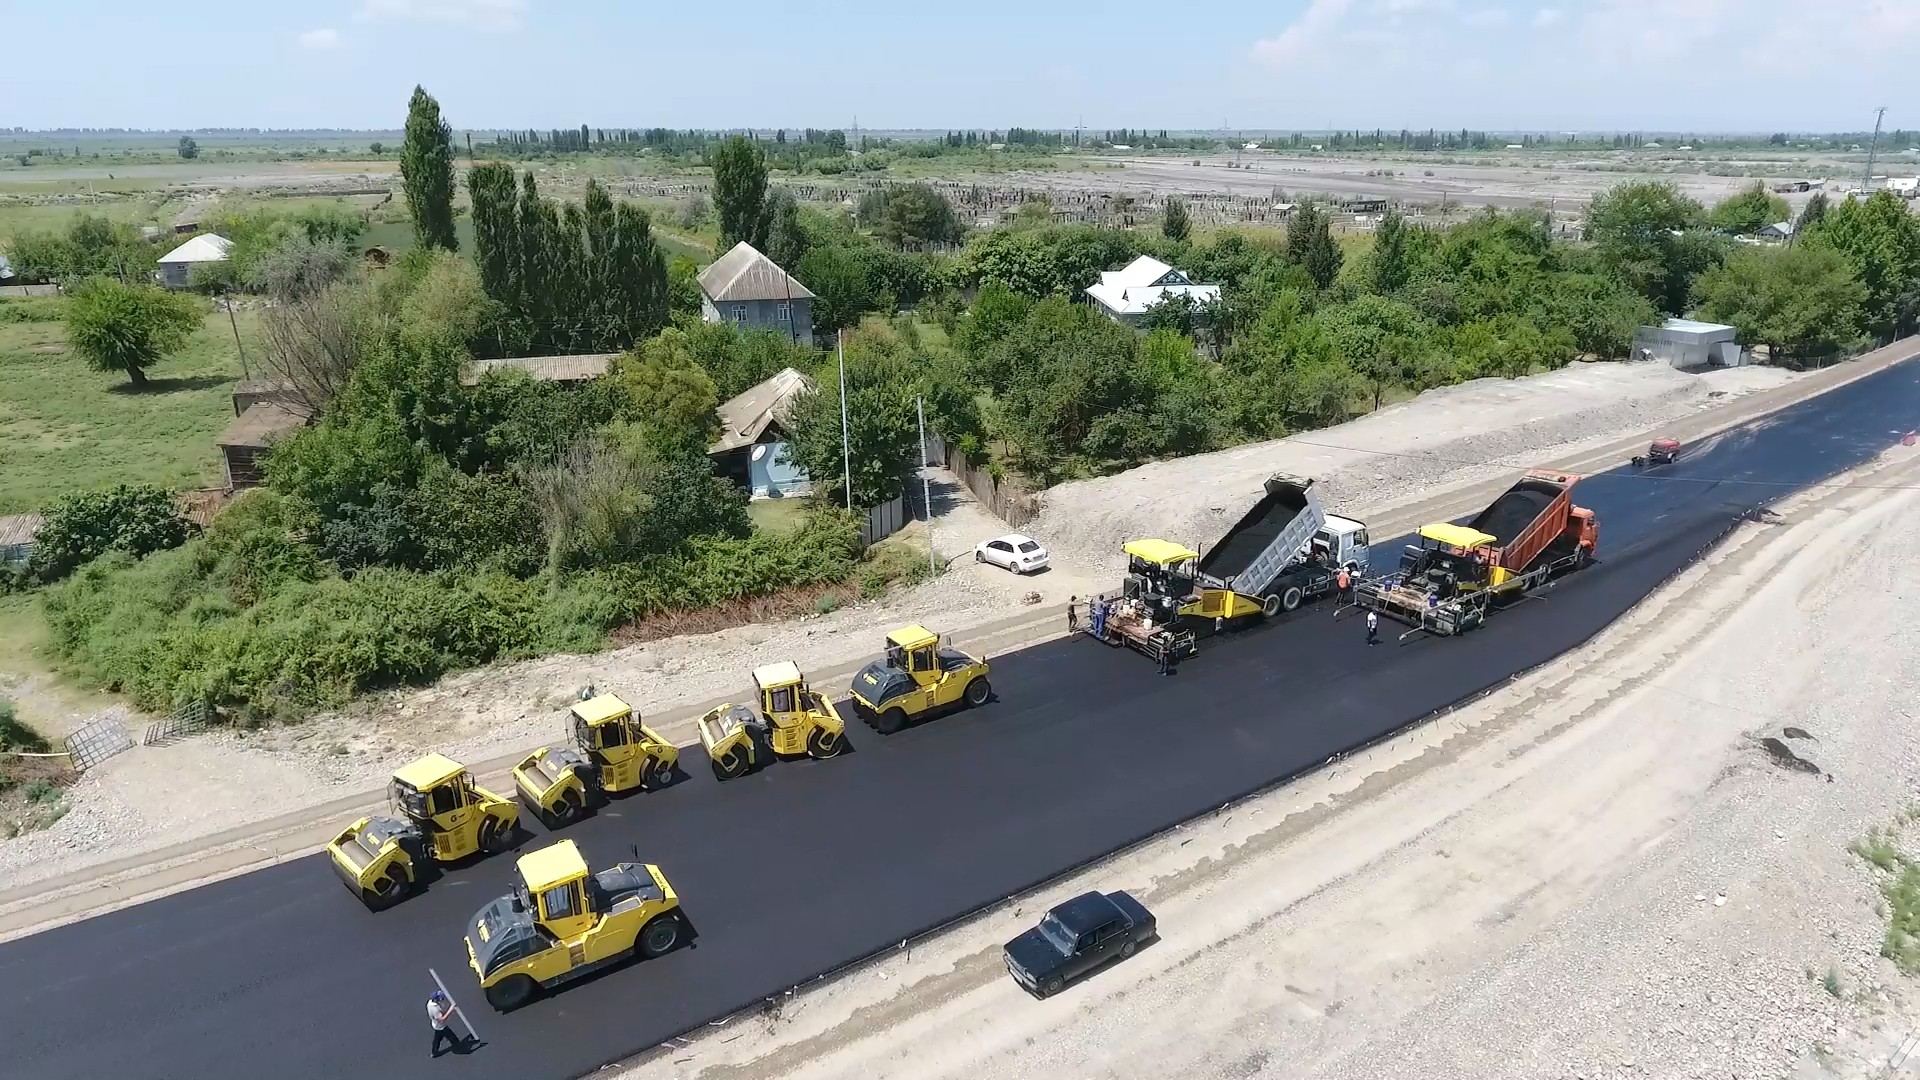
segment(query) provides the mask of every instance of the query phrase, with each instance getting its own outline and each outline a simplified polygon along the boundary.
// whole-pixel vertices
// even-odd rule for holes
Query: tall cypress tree
[[[1398,211],[1390,210],[1383,216],[1376,232],[1370,272],[1371,282],[1375,291],[1384,294],[1392,294],[1406,285],[1410,272],[1406,247],[1405,219]]]
[[[742,136],[736,135],[727,140],[713,155],[713,202],[719,221],[723,248],[728,248],[743,240],[764,251],[766,219],[764,210],[767,187],[767,171],[763,154],[758,147]]]
[[[1189,238],[1191,230],[1190,217],[1184,202],[1178,198],[1170,196],[1166,201],[1162,224],[1162,232],[1167,239],[1177,242],[1184,242]]]
[[[439,247],[454,252],[458,247],[453,220],[452,199],[454,190],[453,151],[450,127],[442,117],[438,102],[417,85],[410,100],[400,163],[404,191],[413,220],[416,245],[424,247]]]

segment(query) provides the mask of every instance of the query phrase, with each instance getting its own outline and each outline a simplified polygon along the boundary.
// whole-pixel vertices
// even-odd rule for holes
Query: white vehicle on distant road
[[[976,561],[999,566],[1019,574],[1027,574],[1046,568],[1049,564],[1049,552],[1034,539],[1021,534],[1008,534],[997,538],[983,542],[976,546]]]

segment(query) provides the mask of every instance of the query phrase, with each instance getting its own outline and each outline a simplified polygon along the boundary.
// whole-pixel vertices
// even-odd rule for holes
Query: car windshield
[[[1071,953],[1075,946],[1075,936],[1063,926],[1053,914],[1049,913],[1041,921],[1039,925],[1040,933],[1062,953]]]
[[[1041,550],[1040,545],[1036,542],[1029,540],[1018,545],[1018,550],[1023,553],[1032,553]]]

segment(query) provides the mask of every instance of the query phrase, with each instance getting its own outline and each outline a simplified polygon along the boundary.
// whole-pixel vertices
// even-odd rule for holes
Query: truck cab
[[[941,644],[937,634],[916,623],[888,633],[883,659],[868,664],[852,680],[850,699],[857,714],[877,731],[889,735],[902,729],[912,719],[963,704],[973,706],[984,705],[991,696],[986,660]]]
[[[511,892],[482,908],[470,922],[466,941],[471,965],[490,1004],[503,1011],[523,1005],[539,989],[555,986],[633,956],[650,957],[672,950],[685,936],[677,895],[655,864],[621,863],[593,875],[574,841],[566,840],[522,857],[516,865],[517,877]]]
[[[1343,568],[1364,571],[1368,568],[1370,557],[1369,537],[1364,523],[1348,518],[1329,514],[1321,528],[1317,531],[1311,543],[1312,554],[1324,565],[1336,569]]]

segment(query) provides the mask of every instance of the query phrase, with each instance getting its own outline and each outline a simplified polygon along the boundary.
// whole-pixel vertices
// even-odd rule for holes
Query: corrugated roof
[[[263,449],[308,422],[302,414],[278,402],[266,401],[249,407],[232,421],[218,439],[217,444],[223,447],[238,447]]]
[[[1165,263],[1143,254],[1119,271],[1102,272],[1100,281],[1086,290],[1088,296],[1105,307],[1119,314],[1142,314],[1171,295],[1183,293],[1202,305],[1219,299],[1220,286],[1186,283],[1158,284],[1170,274],[1177,274],[1184,280],[1186,276]]]
[[[476,385],[487,372],[503,370],[520,370],[539,381],[567,382],[589,380],[605,376],[619,353],[601,353],[538,357],[503,358],[475,361],[470,366],[462,381],[467,385]]]
[[[812,298],[814,294],[766,256],[743,240],[699,274],[698,283],[708,299],[715,302],[729,302]]]
[[[163,264],[226,261],[232,245],[231,241],[216,234],[207,233],[195,236],[162,256],[158,261]]]
[[[775,420],[784,422],[795,398],[812,384],[807,376],[792,368],[785,368],[768,379],[750,388],[719,406],[717,410],[724,430],[710,448],[711,454],[753,445]]]
[[[37,513],[21,513],[12,515],[0,516],[0,547],[32,544],[39,529],[44,524],[44,515]]]

